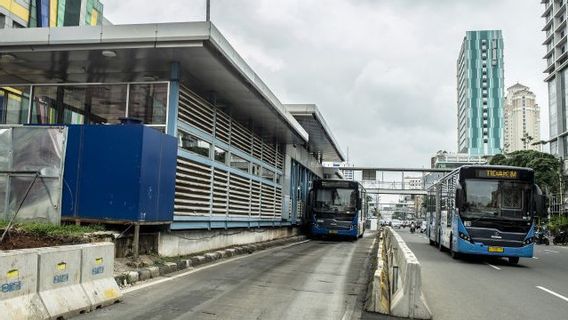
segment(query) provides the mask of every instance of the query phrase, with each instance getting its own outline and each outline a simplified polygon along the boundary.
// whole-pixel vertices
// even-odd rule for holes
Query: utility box
[[[155,129],[138,124],[125,124],[121,125],[69,125],[66,156],[62,205],[62,218],[74,218],[80,220],[108,222],[156,222],[171,223],[173,218],[177,149],[177,139],[162,133]]]

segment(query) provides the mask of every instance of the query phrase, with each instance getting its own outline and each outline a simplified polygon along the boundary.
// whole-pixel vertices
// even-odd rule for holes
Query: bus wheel
[[[509,257],[508,260],[509,264],[514,265],[518,264],[519,260],[519,257]]]

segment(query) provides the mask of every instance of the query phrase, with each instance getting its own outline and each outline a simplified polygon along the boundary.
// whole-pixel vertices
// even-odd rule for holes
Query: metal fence
[[[63,171],[67,133],[67,127],[19,126],[0,126],[0,220],[11,220],[17,212],[16,222],[29,220],[46,221],[56,224],[60,224],[61,214],[61,203],[63,184]]]

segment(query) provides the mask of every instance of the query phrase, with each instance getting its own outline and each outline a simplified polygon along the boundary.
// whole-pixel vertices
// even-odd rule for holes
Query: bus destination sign
[[[483,169],[477,171],[477,176],[483,178],[493,178],[512,179],[518,179],[519,175],[518,171],[513,170],[491,169]]]

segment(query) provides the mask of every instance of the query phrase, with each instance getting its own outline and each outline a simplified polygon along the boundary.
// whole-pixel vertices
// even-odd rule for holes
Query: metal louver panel
[[[214,109],[210,104],[188,89],[182,86],[180,88],[179,101],[178,118],[183,121],[210,134],[213,134],[214,124]]]
[[[222,112],[217,110],[216,113],[216,117],[215,132],[216,138],[228,144],[230,143],[231,120],[226,114]]]
[[[212,213],[215,215],[226,215],[228,211],[229,189],[229,174],[225,171],[214,168],[213,189],[213,194]]]
[[[262,218],[273,218],[275,213],[275,196],[274,187],[264,184],[262,184],[261,206],[262,210],[261,215]]]
[[[252,181],[251,190],[251,197],[250,195],[251,202],[251,216],[257,217],[260,216],[261,212],[261,183],[256,181]]]
[[[275,190],[275,217],[279,219],[281,218],[282,214],[282,198],[283,200],[282,192],[282,188],[280,187],[276,187]]]
[[[252,156],[258,159],[261,159],[263,146],[263,142],[258,136],[254,135],[253,137],[252,152]]]
[[[244,215],[248,216],[250,211],[250,190],[251,192],[250,180],[239,176],[234,174],[230,174],[229,179],[229,213],[232,215]]]
[[[251,154],[252,137],[252,133],[246,128],[240,124],[232,120],[231,129],[231,134],[230,141],[233,146],[240,149],[248,154]]]
[[[210,211],[211,189],[211,168],[207,166],[202,165],[195,162],[178,157],[177,164],[174,210],[176,215],[209,215]]]
[[[263,149],[262,150],[262,160],[272,165],[275,165],[276,159],[276,150],[275,146],[271,145],[265,145]]]
[[[284,157],[282,153],[278,151],[276,151],[276,161],[275,165],[278,169],[282,170],[283,168]]]

